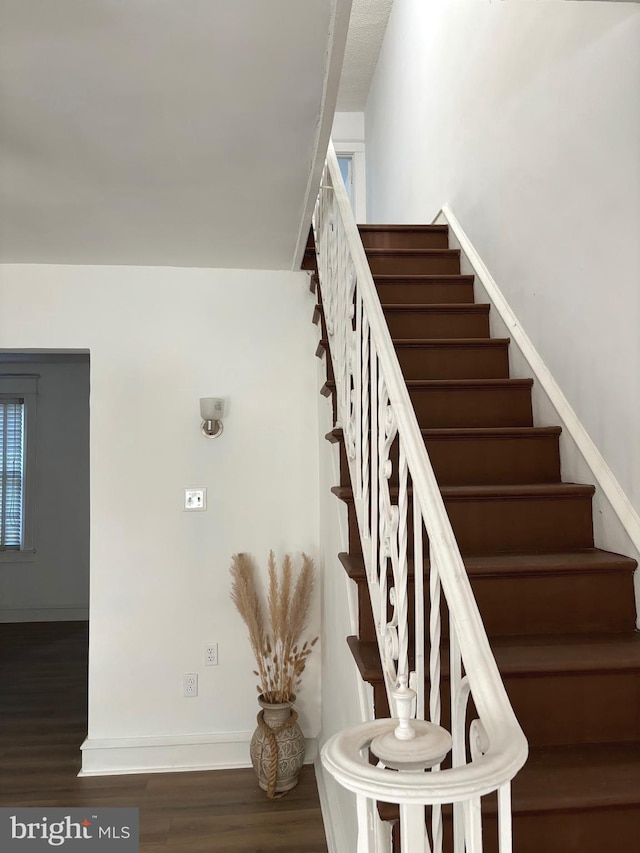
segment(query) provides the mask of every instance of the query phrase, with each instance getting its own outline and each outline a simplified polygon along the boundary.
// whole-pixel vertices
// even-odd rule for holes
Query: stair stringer
[[[318,393],[320,496],[319,533],[319,564],[322,580],[322,701],[321,730],[318,739],[320,749],[334,733],[374,718],[373,687],[362,679],[345,638],[358,633],[357,585],[348,577],[337,555],[348,550],[348,523],[346,506],[331,493],[331,487],[340,482],[340,461],[339,446],[326,441],[324,436],[334,428],[331,400]],[[329,853],[352,853],[356,849],[358,828],[356,797],[338,784],[324,768],[319,756],[314,763]],[[374,805],[370,804],[369,821],[375,835],[376,849],[381,853],[390,849],[390,826],[381,821]],[[318,392],[326,381],[326,355],[318,364]]]
[[[593,497],[593,518],[595,547],[630,556],[640,563],[640,518],[616,478],[557,383],[540,354],[518,320],[501,290],[449,205],[444,204],[432,224],[449,224],[450,247],[460,249],[461,273],[475,275],[474,289],[477,301],[489,302],[494,310],[490,311],[491,337],[508,337],[512,340],[509,349],[510,375],[514,378],[534,378],[532,397],[534,423],[539,426],[561,425],[560,448],[563,481],[579,483],[589,482],[595,485],[596,491]],[[640,567],[634,574],[636,613],[636,625],[640,629]]]

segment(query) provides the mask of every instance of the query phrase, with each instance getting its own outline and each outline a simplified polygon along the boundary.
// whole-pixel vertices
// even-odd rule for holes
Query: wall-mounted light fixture
[[[202,421],[201,428],[202,434],[209,438],[214,438],[219,436],[223,431],[222,417],[224,417],[225,403],[224,398],[216,398],[211,397],[200,399],[200,410]]]

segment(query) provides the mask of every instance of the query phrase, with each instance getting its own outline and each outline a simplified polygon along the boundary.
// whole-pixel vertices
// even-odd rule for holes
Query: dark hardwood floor
[[[0,624],[0,806],[127,806],[140,808],[140,853],[327,853],[313,766],[304,766],[298,787],[281,799],[270,802],[259,788],[252,769],[77,778],[80,767],[80,746],[86,734],[88,628],[86,622]]]

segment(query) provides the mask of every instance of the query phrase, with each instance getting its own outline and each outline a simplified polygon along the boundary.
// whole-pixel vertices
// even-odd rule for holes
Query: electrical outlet
[[[212,666],[218,666],[218,643],[210,643],[205,645],[204,650],[204,661],[205,665]]]
[[[197,697],[198,693],[198,677],[197,673],[183,673],[183,693],[184,697]]]

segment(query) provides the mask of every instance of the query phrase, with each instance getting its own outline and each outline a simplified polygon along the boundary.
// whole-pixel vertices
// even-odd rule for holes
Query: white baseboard
[[[491,316],[492,335],[511,337],[510,361],[513,377],[533,377],[535,381],[532,394],[535,422],[540,425],[556,424],[562,426],[561,447],[563,479],[575,482],[592,482],[597,486],[593,502],[594,534],[596,546],[640,559],[640,517],[560,388],[540,354],[528,336],[450,207],[445,204],[434,221],[450,225],[450,245],[461,249],[461,272],[475,274],[476,295],[487,299],[495,310]],[[636,574],[636,604],[640,613],[640,576]]]
[[[82,769],[78,776],[94,776],[226,769],[250,767],[249,746],[253,731],[158,737],[95,739],[87,738],[82,745]],[[317,738],[306,738],[305,764],[313,763],[318,755]]]
[[[85,607],[51,607],[49,608],[0,608],[0,623],[42,622],[47,621],[87,621],[89,618],[89,609]]]

